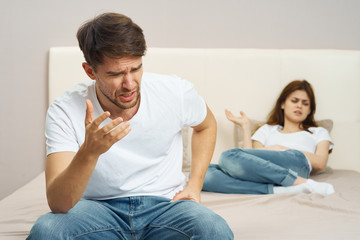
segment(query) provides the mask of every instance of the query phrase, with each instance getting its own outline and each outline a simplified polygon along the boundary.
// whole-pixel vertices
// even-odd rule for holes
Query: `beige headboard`
[[[149,48],[144,59],[144,71],[171,74],[175,74],[194,83],[196,88],[212,110],[218,122],[218,137],[214,155],[212,162],[216,162],[221,152],[234,146],[233,129],[233,124],[226,120],[223,109],[228,108],[236,113],[243,109],[251,119],[264,120],[279,93],[288,82],[297,79],[306,79],[311,82],[315,90],[317,105],[316,119],[332,119],[335,123],[331,134],[335,143],[334,151],[330,156],[329,165],[335,168],[355,169],[360,171],[360,51],[324,50],[232,49],[197,49]],[[64,90],[78,82],[88,79],[81,66],[83,59],[81,51],[76,47],[55,47],[50,49],[49,82],[49,102],[61,94]]]

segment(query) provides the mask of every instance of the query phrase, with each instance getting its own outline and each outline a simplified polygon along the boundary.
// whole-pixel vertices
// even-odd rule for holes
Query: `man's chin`
[[[132,100],[134,101],[126,102],[118,102],[117,100],[116,104],[119,108],[124,109],[130,109],[136,107],[138,102],[138,98],[136,99]]]

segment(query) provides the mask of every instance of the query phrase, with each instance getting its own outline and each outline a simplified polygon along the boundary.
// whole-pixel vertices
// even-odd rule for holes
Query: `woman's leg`
[[[202,190],[212,192],[226,193],[255,194],[269,194],[273,193],[273,184],[261,183],[246,181],[241,180],[230,176],[221,170],[219,166],[215,164],[210,164],[205,177]]]
[[[284,187],[273,186],[273,192],[277,194],[280,193],[317,193],[326,196],[335,192],[333,186],[327,183],[319,182],[314,181],[308,178],[310,172],[310,168],[307,160],[305,156],[302,152],[295,150],[277,151],[273,151],[253,149],[232,149],[223,153],[219,161],[219,166],[232,176],[243,180],[260,181],[268,181],[277,185],[280,185]],[[300,183],[294,187],[295,183]]]
[[[243,149],[235,148],[223,152],[219,160],[219,167],[226,173],[233,177],[241,180],[262,183],[269,183],[284,186],[289,186],[293,185],[299,175],[303,177],[307,178],[309,174],[309,167],[305,155],[296,150],[276,151],[252,149]]]

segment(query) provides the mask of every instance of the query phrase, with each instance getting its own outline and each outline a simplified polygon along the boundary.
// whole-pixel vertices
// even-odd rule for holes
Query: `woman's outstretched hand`
[[[244,128],[249,127],[250,127],[250,122],[249,120],[243,111],[240,111],[240,113],[241,117],[238,117],[232,114],[232,112],[227,109],[225,109],[225,114],[227,118],[227,119],[240,126]]]
[[[252,148],[251,131],[251,126],[250,121],[247,117],[243,111],[240,111],[240,117],[235,116],[227,109],[225,109],[225,114],[228,120],[229,120],[238,125],[242,128],[243,136],[243,142],[242,147],[245,148]]]

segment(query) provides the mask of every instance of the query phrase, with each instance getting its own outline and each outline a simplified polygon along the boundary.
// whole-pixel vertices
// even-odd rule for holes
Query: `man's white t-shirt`
[[[252,139],[260,142],[266,147],[268,146],[279,145],[293,149],[306,152],[315,153],[317,144],[320,142],[325,140],[330,142],[330,146],[329,149],[332,149],[334,145],[328,131],[322,127],[311,127],[308,129],[310,132],[306,131],[302,131],[291,133],[281,133],[282,126],[278,125],[270,125],[266,124],[261,127],[253,134]]]
[[[140,104],[138,111],[130,121],[131,130],[128,135],[116,143],[106,152],[99,157],[96,167],[91,177],[83,197],[93,199],[108,199],[122,197],[147,195],[167,197],[171,199],[178,191],[183,189],[186,182],[185,175],[181,172],[183,151],[182,138],[180,131],[185,126],[195,126],[199,124],[205,119],[207,113],[205,101],[198,95],[192,84],[175,76],[144,73],[141,81]],[[47,155],[52,153],[68,151],[77,152],[84,141],[85,135],[85,127],[84,123],[86,110],[86,99],[90,99],[94,107],[94,119],[104,112],[96,98],[95,81],[87,81],[79,84],[70,89],[52,103],[48,110],[46,122],[46,145]],[[110,118],[101,123],[101,127],[110,122]]]

